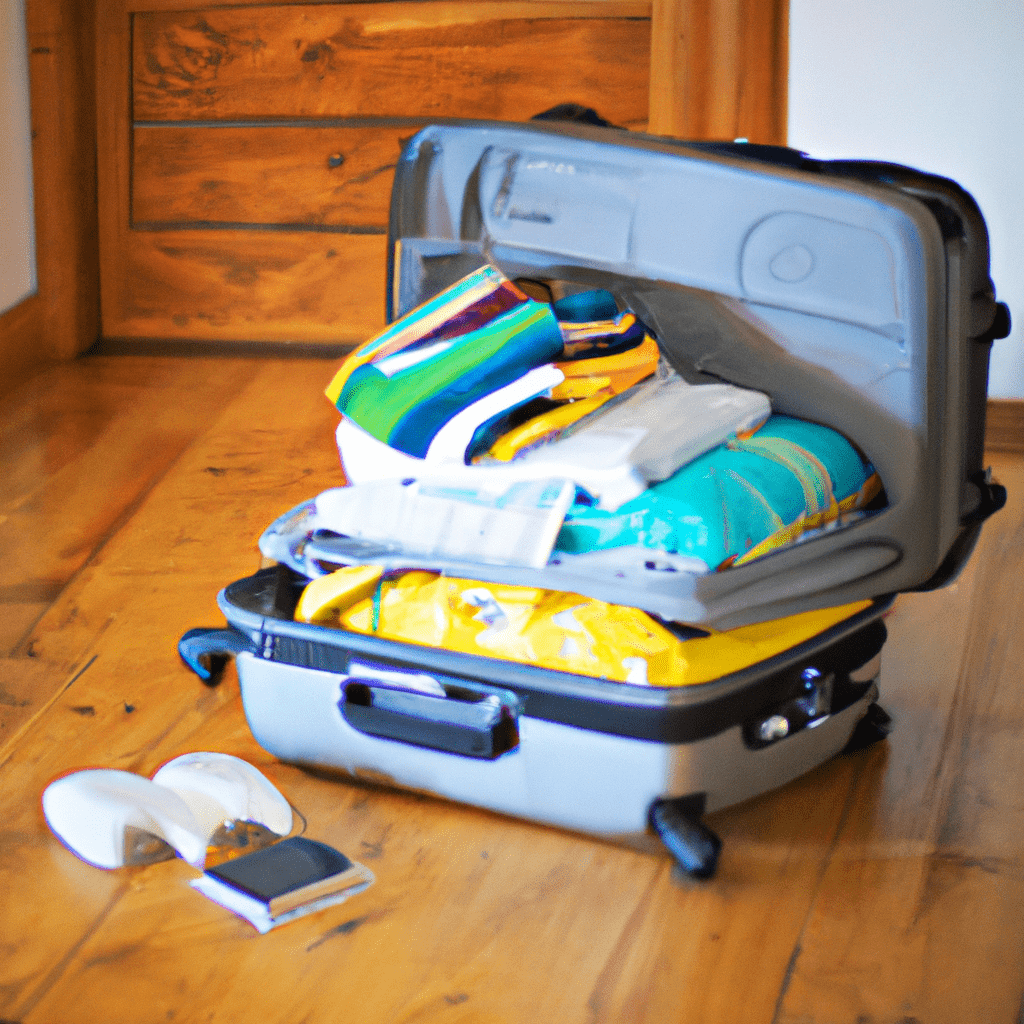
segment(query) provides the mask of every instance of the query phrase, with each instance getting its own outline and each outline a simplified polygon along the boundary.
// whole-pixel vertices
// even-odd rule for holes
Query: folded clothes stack
[[[560,477],[572,480],[604,507],[612,510],[714,446],[763,422],[771,412],[767,396],[728,384],[689,385],[660,360],[657,343],[631,311],[620,311],[607,290],[575,293],[551,305],[533,300],[491,266],[485,266],[403,317],[348,358],[326,391],[343,417],[336,433],[343,466],[350,484],[386,479],[421,478],[443,471],[472,485],[488,478],[505,482]]]
[[[326,391],[342,416],[336,436],[348,486],[327,491],[277,519],[260,538],[261,552],[315,581],[297,616],[343,628],[525,661],[632,682],[677,680],[686,674],[680,633],[642,611],[645,574],[667,569],[698,574],[728,569],[855,516],[882,492],[872,467],[847,439],[828,427],[773,414],[766,395],[724,382],[688,383],[665,361],[651,332],[604,289],[572,293],[550,303],[535,300],[492,266],[484,266],[397,321],[346,359]],[[622,582],[622,608],[596,600],[611,574]],[[590,598],[574,592],[589,578],[602,580]],[[495,582],[481,584],[473,569]]]

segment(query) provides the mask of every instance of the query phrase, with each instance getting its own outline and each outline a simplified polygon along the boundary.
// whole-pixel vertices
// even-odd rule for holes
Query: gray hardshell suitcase
[[[990,282],[986,227],[972,198],[953,182],[891,164],[817,161],[790,150],[741,144],[684,143],[582,125],[463,123],[426,127],[407,144],[396,173],[391,205],[388,313],[392,320],[488,261],[510,277],[557,283],[561,289],[607,288],[652,330],[667,361],[691,382],[722,379],[769,393],[774,410],[831,426],[855,442],[880,472],[885,505],[850,525],[726,571],[699,575],[659,572],[623,581],[561,564],[534,571],[477,566],[476,579],[551,587],[645,608],[667,619],[720,630],[867,599],[871,602],[825,632],[759,664],[700,685],[672,688],[637,686],[386,640],[291,620],[305,578],[281,565],[231,585],[218,598],[230,628],[192,631],[182,639],[181,654],[203,675],[220,655],[236,653],[245,711],[258,742],[282,760],[329,767],[568,828],[622,840],[658,833],[685,870],[700,876],[713,872],[719,847],[700,815],[779,786],[844,749],[885,735],[888,719],[875,702],[884,613],[896,592],[939,586],[951,579],[968,558],[982,521],[1006,499],[981,465],[990,342],[1009,333],[1009,315]]]

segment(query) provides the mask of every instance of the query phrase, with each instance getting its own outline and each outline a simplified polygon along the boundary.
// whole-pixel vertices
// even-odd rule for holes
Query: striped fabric
[[[441,427],[463,409],[523,376],[527,371],[550,362],[561,354],[563,341],[551,306],[532,300],[493,267],[485,266],[402,318],[347,358],[326,392],[340,412],[377,439],[409,455],[422,458]]]

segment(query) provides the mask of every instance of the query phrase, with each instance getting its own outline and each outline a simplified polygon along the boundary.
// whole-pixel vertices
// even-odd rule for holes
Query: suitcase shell
[[[887,490],[886,508],[855,523],[726,571],[699,576],[678,572],[622,581],[561,566],[529,571],[478,565],[474,578],[572,591],[722,630],[796,614],[865,600],[868,605],[816,636],[749,668],[696,685],[664,688],[617,683],[292,621],[302,577],[281,566],[231,584],[218,598],[230,629],[192,631],[181,640],[181,655],[198,670],[221,654],[235,653],[246,715],[258,743],[283,760],[324,766],[602,837],[637,841],[655,831],[691,875],[710,875],[718,857],[718,842],[699,820],[702,814],[780,786],[849,746],[884,736],[888,719],[875,703],[885,612],[896,592],[942,585],[968,558],[982,520],[1006,499],[981,468],[989,344],[1008,332],[1008,311],[994,300],[984,222],[971,197],[952,182],[893,165],[818,162],[788,150],[743,145],[688,144],[581,125],[462,123],[426,127],[407,144],[396,173],[390,221],[389,318],[400,315],[487,261],[510,277],[554,281],[570,290],[604,286],[648,324],[675,370],[693,382],[716,378],[768,392],[776,411],[824,423],[852,439],[874,463]]]
[[[878,470],[887,492],[887,508],[850,527],[723,572],[703,575],[651,571],[626,581],[579,572],[571,559],[531,574],[488,567],[481,578],[573,591],[721,629],[888,593],[939,586],[955,576],[973,548],[981,521],[1006,499],[981,467],[990,342],[1009,333],[1008,310],[994,299],[986,227],[973,198],[952,181],[894,165],[816,161],[790,150],[762,146],[686,143],[591,126],[536,123],[463,123],[426,127],[407,144],[396,171],[390,218],[389,315],[396,318],[486,261],[513,278],[556,280],[574,288],[605,287],[652,329],[673,368],[692,381],[719,379],[769,393],[774,411],[828,425],[855,442]]]
[[[234,653],[247,722],[260,745],[283,761],[341,770],[355,777],[407,788],[609,839],[640,844],[652,829],[679,845],[678,826],[654,825],[652,814],[667,807],[702,837],[710,835],[700,823],[701,814],[756,796],[796,778],[848,746],[876,698],[880,654],[886,633],[882,618],[892,599],[875,600],[817,635],[752,666],[703,683],[673,688],[625,684],[495,659],[413,645],[295,621],[290,617],[306,579],[281,566],[232,583],[217,598],[231,629],[192,631],[181,640],[181,654],[201,674],[210,675],[210,655]],[[423,692],[424,676],[444,687],[444,697]],[[713,871],[717,848],[709,864],[698,857],[697,875]]]

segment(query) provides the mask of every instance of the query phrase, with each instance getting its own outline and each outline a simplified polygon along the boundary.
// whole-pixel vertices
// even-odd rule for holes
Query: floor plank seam
[[[13,755],[18,744],[22,738],[49,710],[93,664],[99,656],[95,653],[54,695],[31,716],[0,750],[0,771]]]
[[[653,898],[653,894],[660,881],[662,870],[672,870],[665,865],[656,868],[640,899],[624,925],[587,998],[586,1005],[590,1018],[591,1024],[598,1024],[602,1020],[608,1020],[608,996],[621,976],[626,958],[638,932],[642,925]]]
[[[120,884],[99,914],[84,932],[21,1005],[15,1006],[12,1019],[23,1020],[42,1000],[60,979],[71,963],[75,960],[86,943],[97,933],[120,900],[129,891],[130,883],[126,881]]]
[[[807,928],[814,914],[824,880],[839,845],[839,841],[854,804],[857,791],[864,773],[867,756],[863,753],[852,755],[859,758],[859,762],[854,770],[836,826],[819,868],[810,896],[806,912],[795,941],[791,955],[779,987],[779,991],[770,1024],[779,1024],[784,1002],[802,952]]]

